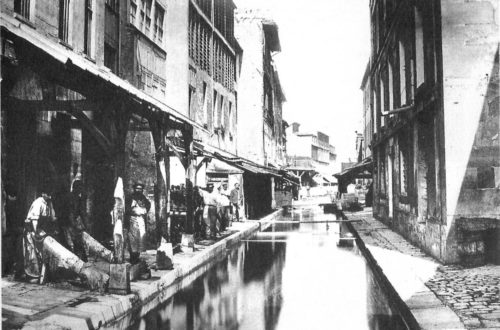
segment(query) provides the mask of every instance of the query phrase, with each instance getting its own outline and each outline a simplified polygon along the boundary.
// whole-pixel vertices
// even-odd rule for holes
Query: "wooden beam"
[[[114,146],[112,142],[106,137],[86,115],[83,111],[70,107],[67,111],[79,121],[85,129],[87,129],[90,134],[95,138],[97,142],[104,150],[108,155],[114,155]]]
[[[187,166],[186,157],[179,152],[173,144],[168,138],[165,138],[165,142],[168,148],[178,157],[182,164],[185,169]]]
[[[201,168],[204,163],[209,162],[211,158],[209,157],[204,157],[202,161],[196,166],[196,173],[198,173],[198,172]]]
[[[7,109],[15,109],[15,111],[34,111],[32,112],[43,111],[68,112],[72,109],[77,109],[81,111],[99,111],[97,104],[87,99],[77,100],[26,100],[20,99],[13,97],[5,97],[2,106],[2,110]]]

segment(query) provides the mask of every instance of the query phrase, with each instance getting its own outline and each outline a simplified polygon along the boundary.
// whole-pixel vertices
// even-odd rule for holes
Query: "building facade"
[[[435,257],[447,263],[460,262],[470,264],[479,264],[487,262],[500,262],[500,206],[500,171],[498,61],[498,1],[473,2],[444,0],[438,1],[388,1],[370,0],[372,44],[370,63],[362,85],[364,92],[365,135],[374,161],[374,215]]]
[[[271,55],[281,51],[278,29],[277,24],[263,17],[257,11],[244,9],[237,12],[237,21],[235,35],[244,52],[242,59],[239,84],[240,93],[238,100],[240,111],[238,119],[238,148],[240,156],[253,160],[257,163],[265,166],[270,165],[278,167],[285,165],[285,149],[283,135],[282,105],[286,100],[280,82],[278,72]]]
[[[287,169],[300,176],[302,185],[317,185],[330,184],[333,178],[332,176],[335,170],[336,158],[335,147],[330,144],[329,136],[319,131],[314,134],[300,131],[300,124],[294,121],[288,130],[287,137],[288,142],[287,147]],[[319,173],[318,179],[313,179]]]
[[[258,11],[251,9],[237,10],[235,31],[235,35],[243,50],[238,85],[239,90],[238,99],[238,156],[251,160],[259,166],[276,171],[281,169],[286,164],[285,151],[286,138],[283,128],[287,125],[283,123],[282,112],[282,105],[286,100],[280,82],[278,73],[272,55],[281,51],[278,28],[276,23],[260,15]],[[263,212],[267,212],[276,206],[276,191],[283,187],[278,177],[274,175],[258,175],[246,172],[244,179],[245,196],[247,200],[247,206],[249,217],[256,217]]]
[[[56,213],[63,218],[67,212],[66,198],[76,177],[83,178],[87,200],[87,211],[91,220],[86,229],[101,241],[108,240],[112,232],[110,210],[113,206],[113,192],[118,178],[123,178],[126,183],[145,179],[147,186],[146,191],[155,202],[152,224],[166,224],[165,207],[169,177],[168,150],[163,139],[171,128],[176,127],[186,142],[180,149],[187,159],[193,150],[188,147],[193,142],[193,126],[199,126],[186,115],[166,104],[166,76],[165,17],[167,8],[165,2],[148,0],[140,1],[96,0],[76,1],[11,0],[2,2],[1,8],[2,58],[2,136],[2,185],[17,193],[20,213],[25,213],[43,185],[52,191]],[[146,132],[148,139],[134,142],[139,133]],[[157,227],[156,234],[168,237],[168,233]],[[25,215],[19,214],[14,217],[14,224]]]

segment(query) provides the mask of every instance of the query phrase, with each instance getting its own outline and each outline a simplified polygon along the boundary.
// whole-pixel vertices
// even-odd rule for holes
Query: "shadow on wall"
[[[458,199],[454,217],[457,243],[457,251],[459,262],[467,265],[478,265],[490,262],[500,264],[500,146],[499,127],[500,123],[499,110],[499,53],[497,49],[480,117]]]

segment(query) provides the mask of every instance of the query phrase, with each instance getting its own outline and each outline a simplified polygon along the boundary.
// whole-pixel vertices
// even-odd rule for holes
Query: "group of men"
[[[52,237],[84,262],[87,261],[88,250],[83,238],[83,233],[89,225],[86,210],[86,198],[81,175],[77,174],[74,178],[69,195],[56,196],[55,203],[60,206],[56,217],[50,185],[46,184],[40,188],[40,196],[33,201],[24,221],[24,227],[18,240],[21,246],[15,254],[22,259],[22,263],[17,260],[17,275],[31,282],[41,283],[46,276],[47,266],[47,256],[44,256],[43,241],[48,236]],[[231,221],[240,221],[239,209],[242,201],[242,197],[238,183],[235,184],[234,189],[229,190],[228,183],[224,182],[214,192],[214,184],[210,183],[203,189],[197,189],[199,196],[202,200],[199,210],[202,214],[202,227],[206,238],[216,239],[216,234],[223,231],[230,225]],[[125,197],[125,218],[124,225],[128,249],[130,253],[130,263],[140,263],[140,253],[145,250],[145,242],[147,223],[147,219],[151,204],[144,194],[144,185],[136,182],[133,186],[133,193]],[[9,206],[5,204],[5,210],[10,213]],[[10,218],[14,217],[12,214],[5,214]]]
[[[53,238],[61,244],[63,249],[71,251],[77,259],[87,263],[88,249],[84,241],[83,234],[89,226],[86,208],[86,198],[81,175],[77,174],[73,180],[69,194],[58,194],[54,198],[50,183],[45,183],[39,188],[40,196],[33,201],[24,220],[22,232],[18,232],[15,239],[16,252],[10,254],[16,257],[10,264],[15,264],[15,272],[16,278],[23,279],[30,282],[37,283],[43,282],[47,275],[49,259],[48,255],[44,255],[43,241],[49,236]],[[133,193],[125,199],[125,224],[127,243],[130,254],[130,262],[135,263],[139,262],[140,253],[145,250],[145,241],[147,217],[151,204],[143,194],[144,184],[137,183],[133,187]],[[12,225],[22,216],[19,212],[13,212],[14,198],[9,196],[4,207],[6,216]],[[11,265],[3,269],[4,274],[12,269]]]
[[[240,187],[238,183],[235,183],[233,190],[229,190],[227,182],[223,182],[216,191],[213,183],[208,183],[205,189],[202,188],[198,190],[203,202],[199,209],[202,211],[202,217],[203,221],[202,226],[202,233],[205,238],[216,239],[217,234],[224,231],[231,225],[231,221],[240,221],[239,209],[240,209],[242,201],[242,195],[240,192]]]
[[[46,237],[50,236],[60,243],[68,250],[74,253],[78,259],[86,262],[88,253],[83,240],[82,234],[86,229],[87,225],[86,204],[81,176],[77,174],[72,183],[70,193],[58,196],[59,211],[56,217],[52,194],[52,190],[47,182],[40,187],[40,196],[33,201],[23,222],[22,232],[15,240],[15,258],[16,270],[15,274],[17,278],[23,278],[31,282],[42,282],[46,278],[47,266],[49,256],[43,254],[43,242]],[[17,212],[13,213],[7,212],[7,218],[11,218],[13,226],[20,221],[16,218],[22,216]],[[9,205],[5,205],[5,209],[9,209]]]

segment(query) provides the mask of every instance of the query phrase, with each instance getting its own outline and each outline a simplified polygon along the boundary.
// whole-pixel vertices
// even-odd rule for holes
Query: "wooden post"
[[[125,263],[124,253],[125,251],[125,236],[123,230],[123,226],[125,219],[125,195],[123,181],[125,174],[125,162],[126,158],[125,147],[126,139],[130,118],[130,113],[124,102],[118,101],[118,107],[109,113],[113,114],[111,132],[115,155],[114,162],[114,174],[116,181],[114,196],[115,202],[112,213],[112,219],[114,226],[113,234],[114,242],[114,264],[110,264],[110,271],[109,292],[119,294],[126,294],[130,293],[130,264]]]
[[[125,212],[125,202],[122,177],[118,177],[116,184],[114,193],[114,197],[115,201],[112,213],[112,220],[114,227],[113,233],[114,243],[114,250],[113,259],[114,263],[125,263],[124,254],[125,239],[123,231],[123,227]]]
[[[168,220],[170,210],[169,199],[169,185],[170,181],[168,148],[165,141],[168,128],[168,116],[166,119],[159,116],[155,117],[151,117],[148,119],[151,132],[155,146],[156,174],[155,208],[157,235],[158,233],[157,242],[160,245],[162,237],[168,242],[170,242],[170,236]]]
[[[161,117],[159,118],[150,118],[149,123],[156,150],[156,179],[155,202],[156,224],[158,236],[158,247],[156,256],[158,269],[171,269],[173,266],[173,248],[170,239],[170,227],[169,223],[170,207],[170,193],[169,189],[170,181],[170,159],[166,142],[166,133],[168,130],[168,117],[165,118]]]
[[[182,237],[181,244],[183,248],[193,252],[194,248],[194,210],[195,212],[194,203],[193,189],[196,179],[196,158],[194,154],[193,135],[193,127],[186,124],[183,131],[186,165],[185,169],[186,173],[186,217],[185,232]]]

